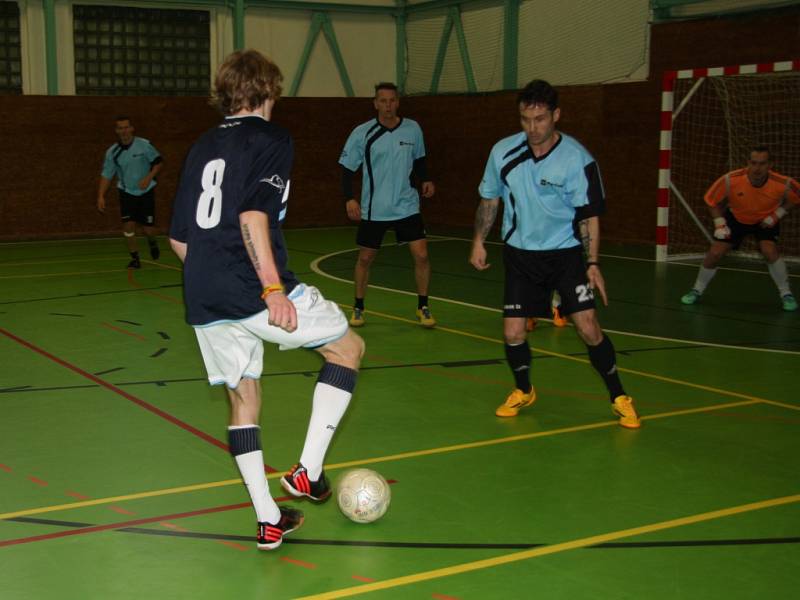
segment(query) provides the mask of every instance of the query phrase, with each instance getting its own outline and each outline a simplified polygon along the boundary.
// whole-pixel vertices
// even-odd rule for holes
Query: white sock
[[[705,290],[717,272],[717,268],[709,269],[701,266],[698,273],[693,289],[702,294]]]
[[[300,461],[307,470],[309,479],[313,481],[318,480],[321,474],[325,455],[338,425],[348,406],[352,393],[325,383],[318,382],[315,387],[312,406],[312,412]]]
[[[263,455],[262,450],[258,450],[234,456],[235,460],[252,502],[259,522],[277,523],[280,519],[280,511],[270,494],[264,468]],[[243,426],[229,426],[229,431],[237,429],[252,428],[261,429],[254,425],[245,425]]]
[[[775,262],[767,264],[769,272],[778,289],[779,293],[781,297],[791,293],[789,284],[787,268],[783,258],[778,258]]]

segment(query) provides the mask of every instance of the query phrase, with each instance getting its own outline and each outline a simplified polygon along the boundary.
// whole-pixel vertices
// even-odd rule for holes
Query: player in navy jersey
[[[557,91],[546,81],[533,80],[518,94],[518,108],[523,131],[499,141],[491,151],[479,189],[481,200],[477,210],[470,262],[478,271],[489,268],[484,242],[495,220],[500,200],[504,206],[503,227],[505,275],[504,314],[505,353],[515,380],[515,389],[496,410],[497,417],[512,417],[535,401],[536,393],[530,381],[531,352],[527,340],[526,317],[541,317],[550,314],[550,299],[554,290],[561,296],[561,312],[571,318],[581,338],[587,346],[590,362],[606,384],[614,412],[624,428],[639,428],[640,422],[631,398],[625,393],[617,371],[614,346],[600,327],[596,316],[594,294],[599,293],[605,305],[607,300],[604,280],[599,267],[599,215],[604,212],[604,193],[598,167],[593,158],[578,141],[556,129],[560,114]]]
[[[360,248],[354,272],[355,288],[354,310],[349,323],[355,327],[364,325],[364,300],[371,267],[387,230],[394,228],[398,243],[408,243],[413,258],[418,296],[417,319],[423,327],[432,328],[436,324],[429,307],[428,293],[431,269],[428,254],[426,236],[419,205],[419,194],[412,184],[412,176],[421,182],[422,197],[431,198],[436,190],[427,174],[425,146],[421,129],[415,121],[398,115],[399,101],[397,87],[392,83],[383,82],[375,86],[374,106],[377,112],[377,117],[359,125],[350,133],[338,163],[342,164],[342,183],[348,217],[359,224],[356,242]],[[353,178],[358,168],[362,168],[362,186],[360,202],[353,197]]]
[[[287,213],[294,142],[286,130],[270,121],[273,108],[280,95],[282,76],[277,66],[255,50],[233,52],[221,65],[214,79],[214,101],[226,119],[197,140],[186,158],[176,197],[170,235],[171,246],[184,263],[184,294],[188,321],[194,328],[211,385],[226,384],[230,403],[229,445],[254,506],[258,522],[257,547],[270,550],[280,545],[284,535],[300,527],[304,517],[299,510],[278,506],[270,495],[265,475],[260,435],[261,384],[264,340],[277,344],[281,350],[304,347],[316,350],[325,360],[314,389],[312,412],[300,460],[279,482],[291,495],[324,502],[332,493],[323,469],[324,456],[351,397],[364,347],[363,340],[349,329],[345,314],[315,288],[299,282],[289,269],[286,246],[280,227]]]
[[[148,140],[134,135],[134,128],[128,116],[118,116],[115,121],[115,131],[119,141],[111,146],[106,151],[98,188],[97,207],[101,213],[105,213],[106,203],[105,195],[116,175],[123,231],[131,258],[127,268],[141,268],[135,233],[137,223],[141,226],[147,238],[151,257],[155,260],[159,258],[160,252],[155,236],[155,204],[154,189],[157,183],[155,178],[163,166],[163,160],[160,154]]]

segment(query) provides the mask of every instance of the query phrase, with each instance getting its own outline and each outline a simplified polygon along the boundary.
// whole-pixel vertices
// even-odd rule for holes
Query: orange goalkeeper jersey
[[[744,224],[757,224],[772,213],[786,199],[795,204],[800,204],[800,185],[791,178],[782,175],[774,171],[770,171],[766,182],[760,187],[753,186],[748,177],[746,167],[727,173],[716,180],[706,193],[704,199],[709,206],[715,206],[724,200],[728,199],[728,205],[736,220]]]

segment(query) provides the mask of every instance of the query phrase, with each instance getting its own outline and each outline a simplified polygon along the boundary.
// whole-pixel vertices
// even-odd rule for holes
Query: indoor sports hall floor
[[[541,322],[532,339],[534,380],[540,399],[516,419],[500,420],[493,412],[512,386],[503,351],[499,310],[502,274],[499,245],[491,245],[493,268],[480,274],[468,266],[469,233],[431,238],[435,331],[416,326],[408,249],[387,244],[377,259],[367,300],[366,354],[356,393],[327,458],[330,477],[356,465],[376,469],[392,482],[393,500],[387,516],[372,525],[347,522],[333,501],[320,506],[302,503],[307,522],[275,552],[257,552],[253,539],[255,518],[224,442],[228,406],[223,389],[207,386],[193,333],[183,320],[179,262],[166,248],[160,262],[145,260],[141,271],[127,271],[122,239],[3,244],[0,252],[0,599],[340,598],[354,596],[400,599],[587,598],[676,599],[790,598],[800,589],[799,381],[800,315],[781,312],[772,281],[758,262],[720,271],[701,304],[685,308],[678,300],[695,279],[695,265],[655,265],[651,250],[605,245],[602,261],[611,305],[598,311],[616,346],[624,383],[644,419],[640,431],[620,429],[574,330]],[[299,458],[320,358],[311,351],[280,352],[269,346],[265,358],[263,440],[273,494],[283,496],[276,479]],[[293,269],[346,307],[352,301],[353,229],[287,231]]]

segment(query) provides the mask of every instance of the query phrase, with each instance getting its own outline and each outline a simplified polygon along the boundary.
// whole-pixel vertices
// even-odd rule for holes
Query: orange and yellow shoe
[[[432,315],[430,310],[427,306],[423,306],[423,307],[416,310],[416,315],[417,319],[422,326],[426,328],[433,328],[436,326],[436,322]]]
[[[532,405],[536,399],[536,393],[534,388],[532,387],[530,392],[526,394],[521,389],[514,389],[505,400],[505,402],[498,407],[495,412],[496,416],[503,417],[513,417],[517,415],[522,408]]]
[[[612,405],[612,410],[615,415],[619,417],[619,424],[623,427],[634,429],[641,426],[640,419],[633,405],[633,400],[630,396],[624,395],[617,396]]]
[[[533,317],[528,317],[526,320],[526,331],[530,332],[533,331],[536,327],[537,323],[537,319]]]
[[[552,309],[552,317],[553,315],[552,321],[554,326],[559,328],[564,327],[568,324],[567,318],[561,315],[559,307],[554,306]]]
[[[364,309],[354,308],[352,314],[350,318],[349,323],[351,327],[362,327],[365,323],[365,316],[364,318],[365,311]]]

